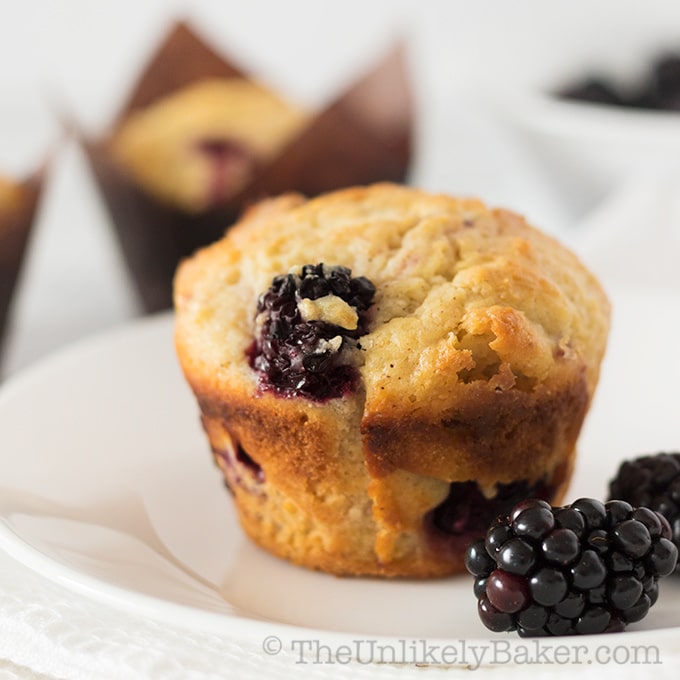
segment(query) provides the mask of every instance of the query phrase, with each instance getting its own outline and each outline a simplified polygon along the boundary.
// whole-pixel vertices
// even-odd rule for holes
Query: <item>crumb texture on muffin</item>
[[[307,202],[298,195],[285,195],[254,206],[223,240],[199,252],[179,268],[175,288],[177,316],[176,344],[182,368],[198,399],[213,450],[235,497],[244,529],[261,545],[296,562],[338,573],[428,576],[460,571],[467,538],[464,522],[449,520],[454,539],[428,520],[442,503],[471,515],[494,496],[520,488],[559,501],[571,474],[577,437],[594,391],[608,332],[609,304],[598,282],[574,254],[509,211],[490,209],[476,199],[457,199],[390,184],[339,191]],[[354,277],[366,277],[376,288],[356,363],[361,379],[352,392],[323,402],[263,392],[246,355],[255,335],[257,301],[277,277],[309,263],[348,267]],[[258,494],[243,485],[220,450],[244,450],[262,471]],[[304,314],[347,314],[347,310],[328,311],[318,300]]]

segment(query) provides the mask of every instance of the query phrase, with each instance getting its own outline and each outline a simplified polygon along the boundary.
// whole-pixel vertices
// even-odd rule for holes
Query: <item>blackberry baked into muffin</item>
[[[507,210],[491,210],[478,200],[462,200],[389,184],[337,191],[309,201],[291,193],[252,207],[224,238],[181,264],[175,280],[176,346],[182,369],[196,396],[214,456],[233,495],[243,529],[259,545],[298,564],[338,574],[430,577],[464,571],[465,548],[485,531],[488,521],[528,495],[559,503],[571,476],[577,437],[597,383],[609,326],[609,303],[598,282],[569,250]]]

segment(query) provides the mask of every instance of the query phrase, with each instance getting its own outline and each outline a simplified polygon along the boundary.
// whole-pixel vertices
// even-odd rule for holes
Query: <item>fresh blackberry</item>
[[[643,506],[662,515],[670,525],[672,533],[671,539],[680,550],[680,453],[661,453],[654,455],[646,455],[622,463],[615,478],[609,483],[609,496],[625,500],[634,506]],[[638,512],[643,513],[639,520],[648,525],[658,521],[652,513],[645,513],[641,508]],[[680,564],[676,569],[676,573],[680,573]]]
[[[260,384],[263,389],[270,389],[285,397],[304,396],[317,402],[342,396],[356,388],[359,380],[356,351],[359,346],[358,339],[367,332],[368,314],[376,288],[366,277],[352,277],[350,269],[342,266],[328,266],[321,263],[303,265],[297,273],[291,273],[275,277],[269,289],[258,298],[256,324],[258,334],[247,352],[250,365],[260,374]],[[326,307],[303,302],[323,299],[328,303]]]
[[[626,501],[612,500],[605,504],[593,499],[579,499],[569,506],[554,508],[543,500],[529,499],[516,504],[508,515],[500,516],[490,525],[485,538],[471,543],[466,554],[466,567],[474,577],[479,616],[487,628],[497,632],[517,630],[521,636],[584,634],[620,631],[628,624],[643,618],[658,596],[658,579],[669,574],[675,569],[679,551],[670,539],[670,528],[660,515],[645,508],[634,508]]]

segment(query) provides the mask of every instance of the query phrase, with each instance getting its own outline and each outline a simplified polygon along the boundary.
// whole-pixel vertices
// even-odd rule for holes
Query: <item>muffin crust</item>
[[[175,289],[177,314],[176,345],[182,368],[198,399],[210,444],[232,490],[244,530],[263,547],[298,564],[339,574],[438,576],[460,571],[468,536],[442,537],[428,525],[427,517],[448,495],[452,484],[474,481],[488,498],[502,485],[520,481],[546,489],[550,501],[559,502],[570,477],[578,434],[596,385],[608,331],[609,305],[600,285],[572,253],[510,211],[489,209],[478,200],[463,200],[385,184],[336,192],[310,201],[293,194],[270,200],[251,209],[223,240],[203,250],[179,267]],[[377,287],[368,332],[360,341],[361,386],[351,395],[323,402],[278,396],[262,389],[245,356],[254,336],[257,299],[276,276],[306,263],[350,266],[354,276],[366,276]]]

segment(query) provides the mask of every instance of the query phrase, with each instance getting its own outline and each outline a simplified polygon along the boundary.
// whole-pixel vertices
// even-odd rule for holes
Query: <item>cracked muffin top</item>
[[[348,267],[354,276],[366,277],[376,288],[368,334],[361,339],[365,359],[362,375],[371,398],[422,403],[425,393],[483,379],[497,389],[527,389],[549,378],[561,363],[594,358],[585,367],[589,385],[596,381],[599,362],[605,347],[610,307],[598,282],[571,252],[550,237],[529,226],[523,218],[507,210],[489,209],[479,200],[432,195],[394,184],[339,191],[311,202],[292,194],[258,204],[226,237],[183,265],[178,294],[179,309],[198,315],[203,334],[205,360],[218,372],[245,369],[245,352],[253,338],[258,297],[268,289],[273,279],[312,262]],[[200,273],[200,282],[189,284]]]

